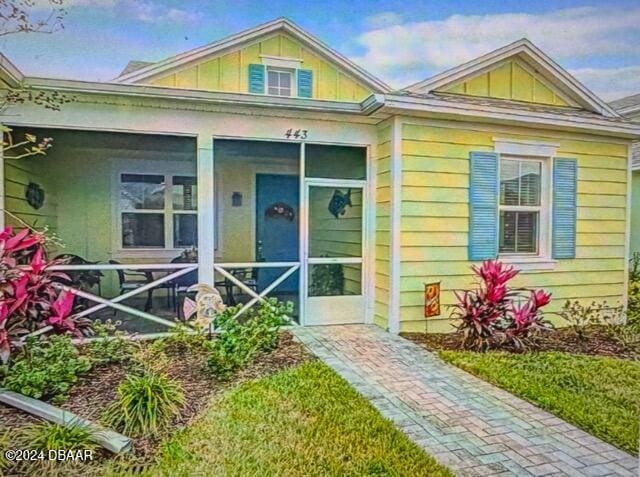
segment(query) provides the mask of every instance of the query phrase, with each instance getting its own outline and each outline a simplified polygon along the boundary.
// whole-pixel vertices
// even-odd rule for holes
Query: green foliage
[[[128,375],[118,386],[116,401],[106,408],[103,415],[103,421],[107,425],[120,430],[128,435],[137,436],[155,435],[166,427],[174,416],[179,414],[181,408],[186,403],[183,391],[180,385],[163,374],[149,372],[139,375]]]
[[[287,317],[294,311],[292,302],[283,303],[275,299],[270,299],[261,304],[255,309],[248,311],[243,321],[233,318],[241,307],[229,307],[215,318],[215,329],[219,332],[218,337],[210,344],[210,352],[207,364],[211,372],[223,379],[227,379],[237,370],[253,360],[258,353],[274,349],[277,344],[280,327],[287,322]]]
[[[94,450],[98,447],[95,441],[95,433],[89,428],[79,423],[72,423],[65,425],[43,421],[41,423],[29,425],[20,431],[18,439],[19,445],[26,448],[40,450],[63,449],[68,451],[81,450]]]
[[[344,295],[345,280],[343,264],[317,264],[312,266],[311,281],[309,285],[309,296],[327,296]]]
[[[583,305],[578,301],[571,302],[567,300],[558,314],[565,320],[579,339],[584,340],[586,339],[587,328],[592,325],[619,323],[621,320],[622,307],[610,307],[606,301],[599,303],[594,301],[589,305]]]
[[[5,376],[1,385],[11,390],[36,399],[51,399],[57,403],[64,401],[71,386],[77,382],[79,375],[89,370],[91,366],[90,360],[79,355],[69,336],[59,335],[53,336],[47,341],[38,341],[30,338],[15,359],[8,367],[4,366]]]
[[[173,475],[304,476],[316,475],[339,476],[366,476],[379,475],[390,476],[443,477],[451,475],[449,471],[437,463],[390,422],[382,417],[371,404],[328,367],[320,362],[311,362],[276,374],[266,378],[246,383],[226,393],[221,400],[214,401],[193,424],[174,435],[160,447],[155,465],[142,474],[146,476]]]
[[[87,354],[94,363],[102,364],[119,363],[124,362],[130,359],[135,349],[135,344],[126,338],[126,334],[118,329],[120,322],[113,322],[107,319],[104,323],[97,321],[93,323],[93,329],[98,340],[93,341],[87,345]]]
[[[635,252],[632,257],[630,264],[629,271],[628,310],[628,324],[633,327],[636,331],[640,332],[640,252]]]
[[[638,391],[640,380],[640,362],[628,360],[553,352],[514,354],[496,352],[478,353],[462,351],[441,351],[440,356],[447,361],[540,406],[592,434],[635,455],[638,451],[640,395]]]
[[[5,429],[0,435],[0,475],[3,475],[3,471],[8,467],[10,463],[5,456],[5,452],[10,448],[11,442],[11,429]]]
[[[157,350],[170,354],[178,354],[205,351],[209,349],[211,342],[205,334],[198,332],[194,332],[194,330],[183,325],[178,325],[171,329],[169,336],[156,340],[151,346]]]

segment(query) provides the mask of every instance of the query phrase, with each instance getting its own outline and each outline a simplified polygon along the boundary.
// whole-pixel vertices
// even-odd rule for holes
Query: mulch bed
[[[517,353],[525,351],[553,351],[596,356],[603,356],[626,359],[639,359],[638,352],[623,346],[617,341],[606,333],[602,327],[592,326],[585,329],[585,339],[580,339],[571,328],[560,328],[541,333],[533,339],[531,345],[525,350],[518,350],[512,347],[491,343],[490,349]],[[463,350],[463,337],[460,332],[452,333],[402,333],[404,337],[419,344],[432,351],[447,350]]]
[[[228,389],[249,380],[261,378],[313,359],[309,352],[286,331],[280,334],[278,347],[271,352],[262,354],[252,363],[237,373],[229,381],[219,381],[206,370],[206,359],[201,353],[189,352],[170,355],[170,365],[167,371],[170,377],[180,383],[183,388],[187,404],[183,408],[180,416],[176,417],[169,428],[172,433],[184,427],[199,414],[211,399]],[[103,411],[115,398],[118,385],[127,374],[127,367],[122,363],[95,367],[74,386],[67,400],[61,407],[97,423]],[[0,403],[0,432],[7,428],[16,429],[37,422],[36,418],[26,413]],[[138,461],[142,463],[151,459],[160,442],[168,437],[167,433],[159,436],[133,439],[134,451]],[[31,475],[17,471],[10,475]],[[110,455],[105,451],[102,457]]]

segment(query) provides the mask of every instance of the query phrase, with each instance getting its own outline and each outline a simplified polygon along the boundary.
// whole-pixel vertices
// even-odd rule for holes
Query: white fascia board
[[[107,95],[164,100],[172,100],[233,105],[237,106],[278,108],[296,110],[306,110],[333,113],[343,113],[368,115],[380,108],[384,100],[384,95],[371,95],[359,103],[325,100],[281,97],[246,93],[236,93],[214,92],[132,84],[109,83],[51,79],[45,78],[25,78],[25,84],[34,89],[53,90],[61,92],[102,96]]]
[[[388,92],[392,90],[388,85],[351,61],[347,58],[305,31],[286,18],[280,18],[209,44],[169,58],[118,77],[114,81],[120,83],[131,83],[155,76],[163,72],[182,66],[200,59],[238,46],[249,42],[265,35],[282,31],[305,43],[328,60],[337,64],[356,79],[375,90],[383,92]]]
[[[575,100],[592,111],[611,117],[619,117],[619,114],[542,51],[527,39],[521,39],[473,60],[434,76],[424,81],[412,85],[402,89],[407,91],[427,93],[472,76],[487,68],[513,56],[519,55],[524,61],[537,69],[541,69],[540,73],[548,80],[558,82],[563,88],[565,94],[569,94]]]
[[[4,82],[10,87],[16,87],[20,85],[24,79],[24,75],[20,71],[6,56],[0,53],[0,79]]]
[[[595,134],[619,137],[630,139],[640,139],[640,123],[620,122],[603,119],[582,117],[578,116],[568,117],[546,112],[527,111],[501,107],[466,103],[456,103],[435,98],[418,98],[401,95],[385,95],[385,102],[382,111],[390,113],[403,114],[433,115],[434,114],[458,116],[462,119],[471,119],[483,121],[491,120],[493,122],[499,121],[504,123],[524,125],[543,128],[554,127],[560,127],[570,130],[585,130]]]

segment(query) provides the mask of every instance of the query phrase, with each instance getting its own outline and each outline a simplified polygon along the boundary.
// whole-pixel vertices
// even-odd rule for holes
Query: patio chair
[[[148,271],[140,271],[117,269],[116,272],[118,276],[120,291],[120,295],[133,290],[152,282],[154,279],[152,273]],[[152,306],[153,292],[154,288],[152,288],[147,291],[147,298],[144,309],[145,312],[149,311]],[[121,265],[121,263],[115,260],[109,260],[108,264]]]
[[[63,272],[71,279],[69,281],[65,280],[60,280],[67,285],[75,287],[85,291],[92,289],[93,287],[97,287],[98,292],[98,296],[101,296],[101,280],[104,275],[98,270],[78,270],[76,271],[67,271]],[[54,261],[60,261],[67,265],[94,265],[100,263],[97,261],[95,262],[89,261],[80,256],[72,254],[61,254],[54,257]]]
[[[249,288],[256,292],[257,292],[258,288],[258,276],[259,268],[255,267],[248,268],[242,268],[230,270],[232,275],[239,280]],[[233,291],[233,287],[236,286],[232,282],[228,281],[229,288],[228,291],[229,297],[228,295],[229,306],[235,306],[236,302]]]

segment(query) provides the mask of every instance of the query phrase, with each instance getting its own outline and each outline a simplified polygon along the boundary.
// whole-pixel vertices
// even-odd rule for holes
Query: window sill
[[[556,267],[559,261],[548,258],[534,257],[535,258],[519,257],[499,257],[499,260],[508,265],[512,265],[522,271],[554,270]]]

